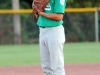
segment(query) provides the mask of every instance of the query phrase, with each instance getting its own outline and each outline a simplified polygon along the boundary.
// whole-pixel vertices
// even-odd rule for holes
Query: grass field
[[[37,44],[25,44],[23,45],[0,45],[0,66],[10,66],[25,65],[36,65],[40,64],[40,58],[39,49],[39,45]],[[64,47],[64,54],[65,60],[65,64],[85,63],[100,63],[100,43],[90,42],[92,43],[88,42],[83,42],[85,43],[66,43]]]

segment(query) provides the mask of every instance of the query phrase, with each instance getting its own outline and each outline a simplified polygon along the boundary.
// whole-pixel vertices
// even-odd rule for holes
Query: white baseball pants
[[[60,26],[48,28],[41,28],[40,26],[39,30],[40,28],[40,33],[39,38],[40,36],[39,42],[40,46],[40,50],[41,64],[42,68],[44,72],[44,75],[65,75],[64,64],[63,48],[63,47],[65,40],[64,28],[61,24]]]

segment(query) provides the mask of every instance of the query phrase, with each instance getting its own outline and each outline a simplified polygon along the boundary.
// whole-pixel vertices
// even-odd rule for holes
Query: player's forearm
[[[50,19],[57,20],[62,20],[63,18],[63,14],[55,14],[57,13],[50,14],[42,12],[38,14],[40,15]]]

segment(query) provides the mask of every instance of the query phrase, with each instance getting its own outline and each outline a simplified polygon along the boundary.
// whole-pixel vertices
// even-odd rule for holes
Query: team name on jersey
[[[51,6],[49,2],[46,6],[45,10],[51,10]]]

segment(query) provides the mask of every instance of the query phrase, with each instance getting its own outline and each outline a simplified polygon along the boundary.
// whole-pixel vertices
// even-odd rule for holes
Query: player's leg
[[[43,29],[40,29],[40,39],[39,37],[40,50],[41,64],[43,70],[45,75],[52,75],[52,72],[53,74],[50,64],[51,66],[50,55],[48,49],[48,47],[45,36],[46,35],[45,32],[47,32]]]
[[[53,27],[55,28],[51,30],[51,34],[53,34],[48,37],[49,41],[48,40],[49,44],[48,42],[49,46],[50,56],[51,62],[51,66],[53,70],[53,72],[54,74],[52,75],[65,75],[64,66],[64,61],[63,50],[63,46],[65,41],[64,28],[61,26],[57,26],[59,27]]]

